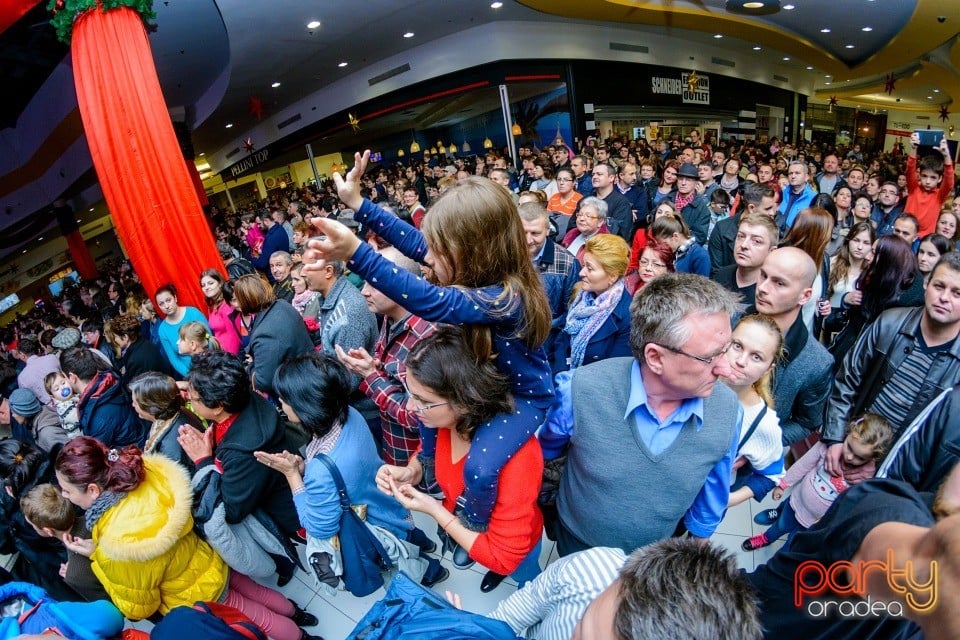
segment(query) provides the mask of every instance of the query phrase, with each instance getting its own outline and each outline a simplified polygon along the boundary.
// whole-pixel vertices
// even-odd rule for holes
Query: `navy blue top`
[[[547,407],[553,400],[552,374],[543,347],[530,348],[516,332],[523,318],[523,304],[516,292],[511,299],[501,299],[505,287],[499,284],[475,289],[437,286],[398,267],[378,254],[367,243],[362,243],[349,261],[350,269],[409,312],[430,322],[450,324],[490,324],[496,367],[511,378],[513,395]],[[355,218],[410,258],[422,263],[428,249],[423,235],[420,231],[364,198],[363,204],[356,213]]]

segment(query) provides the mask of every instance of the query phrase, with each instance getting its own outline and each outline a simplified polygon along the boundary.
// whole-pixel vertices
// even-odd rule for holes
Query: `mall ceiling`
[[[727,0],[451,0],[328,0],[321,3],[299,0],[155,0],[157,31],[150,36],[165,95],[171,106],[183,105],[217,79],[223,83],[215,102],[187,110],[194,127],[193,147],[209,156],[238,144],[259,122],[251,111],[250,97],[262,99],[266,118],[297,102],[381,61],[445,38],[430,55],[442,59],[453,35],[496,22],[555,24],[558,42],[578,29],[607,27],[632,30],[640,40],[646,35],[672,38],[680,48],[715,47],[756,56],[805,78],[820,103],[835,95],[841,104],[935,112],[940,105],[949,105],[960,93],[960,13],[954,0],[779,0],[777,12],[761,16],[747,16],[727,11]],[[0,36],[0,81],[6,100],[0,101],[0,141],[3,145],[3,127],[11,127],[50,72],[69,51],[53,38],[43,1]],[[892,95],[883,89],[888,74],[894,74],[897,89]]]

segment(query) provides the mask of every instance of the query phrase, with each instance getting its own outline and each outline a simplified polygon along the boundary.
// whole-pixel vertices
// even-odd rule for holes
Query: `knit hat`
[[[74,328],[66,328],[57,333],[57,334],[51,341],[51,346],[56,349],[61,350],[65,350],[78,345],[81,337],[80,332]]]
[[[31,390],[24,388],[18,388],[12,392],[9,398],[9,405],[12,412],[20,416],[26,417],[30,417],[37,414],[41,411],[41,406],[36,396]]]

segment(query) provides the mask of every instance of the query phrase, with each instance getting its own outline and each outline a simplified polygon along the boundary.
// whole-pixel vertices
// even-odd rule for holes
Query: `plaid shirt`
[[[434,324],[409,314],[404,320],[391,324],[386,318],[383,323],[373,356],[381,362],[380,368],[360,382],[360,389],[379,407],[383,434],[383,456],[387,464],[403,466],[420,445],[419,421],[415,412],[406,410],[407,394],[400,379],[405,372],[405,360],[413,346],[421,339],[431,334],[436,328]]]

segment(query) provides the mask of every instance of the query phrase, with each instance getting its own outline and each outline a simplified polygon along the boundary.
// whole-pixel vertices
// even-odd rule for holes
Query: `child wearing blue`
[[[510,378],[515,405],[513,413],[500,415],[479,428],[465,466],[466,489],[461,499],[461,522],[472,531],[485,531],[496,498],[498,475],[505,464],[535,433],[553,399],[551,370],[542,346],[550,330],[551,314],[544,290],[527,252],[521,221],[508,192],[488,179],[471,178],[448,190],[424,218],[420,231],[361,197],[359,183],[370,153],[356,154],[356,165],[344,179],[335,174],[340,199],[357,213],[354,218],[409,257],[429,267],[438,286],[409,273],[380,257],[369,245],[361,243],[349,229],[329,219],[314,219],[314,223],[325,236],[310,241],[304,269],[314,268],[310,260],[348,260],[348,268],[415,315],[431,322],[462,325],[469,350],[479,363],[492,358],[499,370]],[[421,428],[422,449],[418,459],[429,464],[435,453],[436,433]]]

